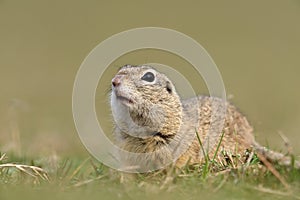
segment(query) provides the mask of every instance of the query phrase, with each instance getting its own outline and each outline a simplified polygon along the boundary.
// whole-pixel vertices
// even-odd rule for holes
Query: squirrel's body
[[[116,126],[114,133],[119,146],[128,152],[145,154],[145,156],[137,158],[128,157],[121,159],[128,165],[159,165],[163,166],[173,160],[178,168],[187,164],[204,163],[204,157],[203,153],[208,154],[211,159],[218,149],[218,156],[221,151],[230,152],[235,155],[244,155],[245,151],[253,149],[264,155],[270,160],[277,161],[284,160],[284,164],[289,165],[291,160],[286,158],[282,154],[270,151],[256,143],[252,132],[253,130],[245,117],[231,104],[215,97],[200,96],[185,100],[181,100],[177,93],[173,84],[164,74],[160,73],[150,66],[135,66],[127,65],[122,67],[112,81],[112,90],[111,103],[112,111]],[[219,142],[222,135],[223,137],[219,146]],[[199,142],[199,138],[202,143],[202,148]]]

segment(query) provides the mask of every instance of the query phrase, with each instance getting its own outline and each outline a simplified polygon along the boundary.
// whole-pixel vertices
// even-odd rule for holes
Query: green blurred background
[[[299,140],[300,118],[299,86],[300,82],[300,0],[266,0],[242,1],[236,0],[214,1],[113,1],[35,0],[0,0],[0,151],[15,151],[28,156],[48,156],[54,154],[60,156],[88,156],[78,138],[72,118],[72,88],[76,73],[87,54],[99,43],[114,34],[133,28],[151,26],[170,28],[188,35],[196,40],[207,50],[218,66],[226,87],[227,95],[234,96],[232,100],[249,119],[255,128],[255,133],[259,142],[278,150],[284,148],[279,132],[288,137],[295,153],[300,154]],[[110,67],[104,77],[100,80],[96,98],[99,121],[109,132],[111,124],[107,92],[110,86],[110,81],[119,66],[130,63],[136,64],[154,62],[166,64],[189,73],[188,64],[183,59],[167,53],[153,50],[144,50],[130,53],[119,58]],[[197,76],[191,81],[199,93],[207,93],[202,80]]]

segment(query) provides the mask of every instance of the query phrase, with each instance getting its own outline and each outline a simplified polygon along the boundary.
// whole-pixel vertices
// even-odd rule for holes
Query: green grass
[[[163,171],[146,174],[142,174],[131,176],[108,168],[95,160],[91,158],[81,159],[77,158],[61,159],[51,164],[45,159],[17,157],[13,155],[8,155],[0,154],[0,200],[13,199],[88,199],[185,199],[255,199],[300,199],[300,171],[295,169],[282,167],[278,165],[273,165],[276,169],[289,185],[289,189],[285,188],[279,180],[264,166],[259,161],[254,154],[248,163],[240,167],[234,167],[229,164],[225,165],[208,159],[209,164],[209,168],[203,168],[206,164],[195,166],[190,166],[180,170],[171,169],[167,173]],[[229,160],[228,164],[236,159],[230,160],[231,155],[225,155]],[[18,164],[23,164],[23,169],[17,168]],[[38,172],[35,167],[38,167]]]
[[[236,155],[229,152],[219,149],[224,134],[222,134],[218,143],[216,152],[221,151],[221,155],[216,153],[210,159],[202,148],[205,159],[204,164],[190,165],[180,169],[170,166],[168,170],[164,170],[146,174],[126,174],[109,168],[103,165],[96,160],[90,157],[80,158],[79,157],[59,158],[54,155],[49,157],[41,157],[37,155],[32,155],[32,157],[21,156],[20,152],[11,151],[6,154],[0,152],[0,200],[23,199],[41,199],[45,200],[50,199],[222,199],[300,199],[300,170],[281,166],[277,164],[271,164],[273,166],[263,165],[258,156],[252,152],[247,151],[242,155]],[[202,147],[202,142],[196,131],[199,144]]]

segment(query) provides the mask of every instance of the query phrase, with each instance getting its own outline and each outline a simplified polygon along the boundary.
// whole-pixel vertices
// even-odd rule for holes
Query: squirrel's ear
[[[167,92],[171,94],[173,92],[174,88],[172,84],[168,81],[166,83],[166,90],[169,91]]]

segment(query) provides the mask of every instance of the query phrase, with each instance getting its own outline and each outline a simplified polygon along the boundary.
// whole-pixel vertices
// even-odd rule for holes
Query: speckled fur
[[[149,66],[136,66],[126,65],[120,69],[116,76],[120,80],[120,85],[112,88],[111,105],[113,114],[117,125],[114,132],[118,145],[123,149],[131,152],[140,153],[146,153],[153,152],[152,157],[153,155],[158,162],[162,163],[167,159],[172,159],[172,152],[168,146],[171,141],[176,141],[188,149],[175,161],[177,167],[182,167],[188,163],[192,164],[204,162],[203,153],[196,137],[196,132],[199,134],[201,141],[205,141],[209,135],[212,141],[217,141],[208,145],[206,149],[210,157],[215,153],[221,134],[224,133],[219,152],[224,151],[242,155],[247,150],[255,150],[264,155],[271,161],[276,161],[284,160],[283,164],[287,165],[291,162],[284,155],[268,150],[261,146],[255,141],[252,133],[253,129],[245,117],[233,105],[218,98],[205,96],[200,96],[185,100],[181,100],[172,83],[164,74],[158,72],[153,68]],[[144,73],[149,70],[155,74],[157,80],[152,85],[140,80]],[[127,100],[121,102],[116,96],[125,96]],[[129,118],[133,120],[137,127],[128,122]],[[130,116],[126,116],[125,108],[129,109]],[[225,118],[222,118],[222,109],[226,107],[223,113],[226,113]],[[129,161],[134,165],[135,161]],[[161,150],[156,154],[157,149]],[[213,114],[212,110],[217,110]],[[133,135],[127,133],[134,133]]]

